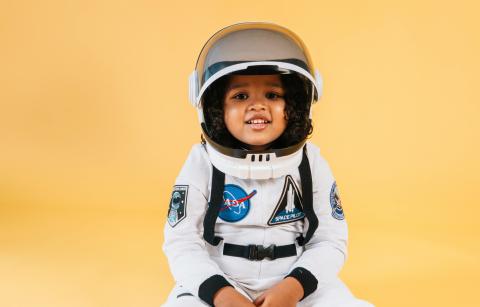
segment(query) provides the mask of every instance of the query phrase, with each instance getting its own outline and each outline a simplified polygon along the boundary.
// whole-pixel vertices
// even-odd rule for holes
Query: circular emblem
[[[338,190],[336,183],[337,182],[334,182],[331,189],[330,196],[330,203],[332,210],[332,215],[335,219],[342,220],[345,218]]]
[[[239,186],[232,184],[226,184],[224,189],[223,196],[224,201],[220,208],[219,213],[219,217],[223,220],[229,222],[236,222],[241,220],[248,214],[250,207],[250,198],[256,194],[256,190],[248,194]]]

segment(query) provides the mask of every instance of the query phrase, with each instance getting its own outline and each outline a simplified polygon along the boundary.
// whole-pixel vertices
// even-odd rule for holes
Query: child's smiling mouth
[[[266,128],[271,122],[271,121],[266,119],[260,118],[254,118],[246,121],[245,122],[248,126],[254,130],[262,130]]]

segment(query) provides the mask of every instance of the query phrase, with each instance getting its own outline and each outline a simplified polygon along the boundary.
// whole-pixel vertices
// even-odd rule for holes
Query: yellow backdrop
[[[45,1],[0,1],[0,305],[6,307],[33,306],[160,306],[173,284],[161,246],[171,186],[192,144],[199,141],[200,131],[194,110],[187,101],[187,79],[202,45],[214,31],[235,22],[248,20],[271,21],[287,26],[303,38],[325,79],[325,96],[314,110],[315,132],[311,140],[321,147],[336,176],[350,228],[350,256],[341,275],[355,294],[380,306],[480,306],[477,292],[480,275],[479,214],[480,133],[479,112],[480,31],[479,8],[475,1],[256,1],[115,1],[111,0]]]

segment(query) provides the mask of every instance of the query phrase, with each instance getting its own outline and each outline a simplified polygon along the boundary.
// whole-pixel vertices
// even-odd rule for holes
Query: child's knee
[[[180,285],[176,285],[172,290],[167,299],[167,301],[160,307],[182,307],[186,306],[197,307],[204,307],[208,305],[205,303],[191,293],[186,289]]]
[[[179,295],[176,297],[171,297],[160,307],[183,307],[187,306],[192,307],[203,307],[208,306],[196,297],[190,294],[191,295]]]

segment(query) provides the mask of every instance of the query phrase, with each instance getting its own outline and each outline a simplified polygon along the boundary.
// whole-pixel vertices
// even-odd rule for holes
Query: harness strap
[[[214,246],[217,246],[223,238],[216,236],[215,235],[214,231],[216,220],[218,216],[220,207],[223,203],[223,196],[225,180],[225,174],[218,170],[212,163],[212,181],[210,199],[204,220],[203,222],[204,230],[203,238],[210,244]]]
[[[210,199],[207,211],[203,222],[204,230],[203,236],[206,241],[213,246],[217,246],[223,238],[221,237],[215,236],[214,230],[217,217],[219,213],[220,207],[223,203],[223,196],[225,180],[225,174],[218,170],[212,163],[212,181]],[[305,236],[302,235],[297,238],[298,245],[303,246],[310,240],[318,226],[318,219],[314,211],[313,204],[312,175],[306,151],[306,146],[304,146],[302,160],[299,166],[299,170],[301,182],[304,214],[309,223],[308,229]]]
[[[299,171],[300,175],[302,192],[303,204],[303,208],[305,216],[309,223],[308,229],[304,238],[302,235],[297,238],[297,241],[300,246],[304,245],[310,240],[318,226],[318,219],[314,211],[313,206],[312,176],[308,158],[307,156],[306,145],[303,149],[303,155],[302,160],[299,166]]]

